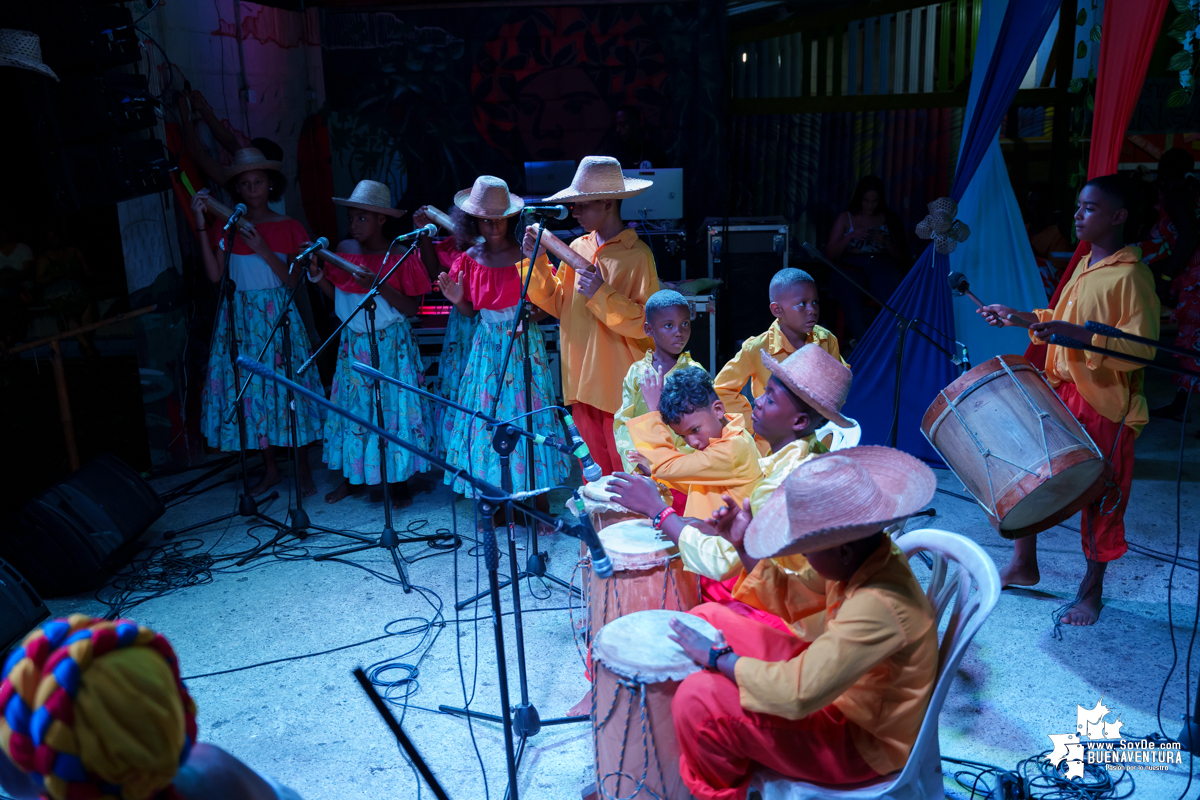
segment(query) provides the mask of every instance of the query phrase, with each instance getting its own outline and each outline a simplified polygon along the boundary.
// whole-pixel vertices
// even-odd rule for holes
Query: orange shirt
[[[546,265],[536,264],[527,294],[532,302],[560,320],[560,336],[562,383],[566,404],[584,403],[614,415],[622,406],[622,382],[632,364],[641,359],[653,343],[644,333],[644,303],[659,287],[652,251],[632,229],[626,228],[618,235],[597,248],[595,232],[571,241],[570,247],[598,268],[604,282],[590,299],[575,289],[575,271],[568,265],[562,264],[555,273]]]
[[[739,502],[750,494],[762,475],[758,452],[750,435],[744,429],[740,415],[729,416],[720,437],[711,440],[705,449],[685,452],[675,449],[674,434],[658,412],[654,411],[631,420],[626,425],[635,446],[651,463],[652,477],[678,487],[687,493],[685,516],[708,519],[717,508],[724,506],[722,494],[729,494]]]
[[[745,340],[740,350],[719,372],[714,382],[714,387],[729,414],[741,414],[746,422],[746,430],[753,434],[750,403],[741,392],[747,381],[751,381],[751,390],[754,397],[761,396],[772,373],[763,364],[759,353],[763,350],[780,362],[796,351],[776,320],[765,333]],[[846,364],[841,358],[837,337],[828,330],[817,325],[806,338],[805,344],[816,343],[823,349]],[[761,437],[754,436],[761,455],[766,456],[770,451],[769,445]]]
[[[1117,328],[1125,332],[1157,340],[1160,327],[1160,305],[1151,271],[1141,260],[1141,249],[1135,246],[1127,246],[1095,264],[1090,264],[1091,254],[1085,255],[1063,290],[1055,310],[1038,309],[1034,312],[1040,321],[1060,320],[1080,325],[1092,320]],[[1059,347],[1047,344],[1045,376],[1053,388],[1064,382],[1074,383],[1083,399],[1098,413],[1114,423],[1123,420],[1137,436],[1148,421],[1148,406],[1143,390],[1143,369],[1141,365],[1082,350]],[[1154,359],[1155,347],[1093,334],[1090,344],[1141,358]],[[1034,344],[1045,344],[1031,333]]]
[[[772,663],[742,656],[734,668],[743,709],[798,720],[831,704],[838,708],[850,724],[851,741],[868,765],[882,776],[903,768],[915,742],[935,684],[938,660],[938,639],[931,606],[902,552],[886,535],[880,546],[848,581],[827,581],[823,607],[813,614],[809,585],[819,577],[809,565],[804,570],[809,576],[786,573],[770,559],[763,559],[734,591],[734,598],[777,615],[790,625],[797,623],[797,615],[807,615],[806,626],[821,630],[807,649],[792,660]]]

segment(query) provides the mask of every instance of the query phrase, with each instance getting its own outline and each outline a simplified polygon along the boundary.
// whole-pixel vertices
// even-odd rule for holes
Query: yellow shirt
[[[626,228],[617,236],[597,248],[595,232],[571,241],[570,247],[597,267],[604,281],[591,299],[575,290],[575,270],[564,263],[553,273],[547,265],[535,265],[528,292],[530,301],[560,320],[560,339],[562,382],[566,404],[583,403],[613,414],[621,408],[621,379],[653,344],[644,334],[644,303],[659,287],[652,251],[631,228]]]
[[[935,684],[938,656],[937,632],[932,610],[903,553],[885,536],[881,545],[848,581],[828,581],[826,587],[822,629],[805,651],[788,662],[767,662],[745,657],[739,658],[734,669],[743,709],[798,720],[831,704],[838,708],[850,724],[851,741],[868,765],[882,776],[903,768],[917,737]],[[734,593],[734,598],[782,617],[789,624],[808,610],[809,588],[800,585],[800,607],[789,605],[802,578],[780,570],[771,560],[763,560]]]
[[[651,463],[652,477],[678,487],[687,493],[685,516],[707,519],[718,508],[724,505],[722,495],[729,494],[739,502],[748,495],[761,476],[757,452],[752,437],[744,430],[740,416],[728,416],[720,437],[712,439],[704,450],[695,450],[684,454],[674,447],[674,434],[657,411],[631,419],[626,425],[636,447]]]
[[[1060,320],[1080,325],[1092,320],[1117,328],[1125,332],[1157,340],[1160,327],[1160,302],[1156,294],[1153,274],[1141,258],[1141,248],[1129,246],[1094,264],[1090,264],[1091,254],[1085,255],[1061,294],[1055,310],[1038,309],[1034,312],[1040,321]],[[1148,406],[1143,390],[1143,369],[1141,365],[1086,351],[1061,347],[1047,344],[1045,375],[1051,386],[1056,387],[1062,383],[1074,383],[1083,399],[1099,414],[1113,422],[1124,420],[1137,436],[1148,421]],[[1137,357],[1154,359],[1155,347],[1093,334],[1090,344]],[[1031,333],[1034,344],[1044,343]]]
[[[684,568],[715,580],[726,580],[743,569],[735,547],[722,537],[706,534],[692,525],[686,525],[681,532],[678,544]],[[789,473],[810,458],[828,451],[814,434],[802,439],[793,441],[776,453],[758,459],[762,477],[749,494],[752,513],[757,514],[775,490],[781,486]],[[808,564],[801,554],[778,559],[782,568],[798,572]]]
[[[631,366],[625,376],[622,387],[622,406],[614,416],[614,436],[618,452],[621,456],[623,468],[626,472],[633,472],[634,465],[625,455],[627,450],[636,449],[628,432],[626,423],[633,418],[649,413],[649,409],[642,395],[640,383],[643,377],[648,371],[653,369],[652,362],[655,350],[650,350],[645,354],[644,358]],[[679,369],[691,367],[701,367],[691,357],[687,351],[681,353],[676,363],[665,375],[669,375]],[[675,447],[682,452],[693,452],[680,437],[674,436]]]
[[[771,373],[763,364],[759,353],[763,350],[780,362],[796,350],[781,329],[777,319],[763,334],[745,340],[740,350],[719,372],[714,382],[714,387],[729,414],[742,414],[746,422],[746,429],[753,435],[750,403],[741,392],[749,379],[753,397],[758,397],[764,392]],[[806,338],[805,344],[815,343],[845,364],[841,357],[837,337],[828,330],[817,325]],[[755,440],[762,455],[769,453],[769,445],[760,437],[755,436]]]

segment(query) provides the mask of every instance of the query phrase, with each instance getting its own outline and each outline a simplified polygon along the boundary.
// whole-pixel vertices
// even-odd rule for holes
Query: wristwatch
[[[717,662],[720,657],[726,654],[734,652],[732,646],[728,645],[720,647],[715,644],[710,650],[707,668],[712,671],[718,671]]]

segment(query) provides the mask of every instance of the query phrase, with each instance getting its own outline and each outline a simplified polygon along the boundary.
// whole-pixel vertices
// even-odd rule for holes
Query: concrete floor
[[[416,591],[410,594],[364,569],[394,580],[395,570],[386,551],[374,550],[333,563],[302,557],[348,544],[342,537],[321,534],[239,570],[226,560],[211,581],[143,603],[129,615],[169,636],[178,651],[185,677],[240,670],[186,681],[199,706],[200,735],[312,799],[429,797],[351,673],[356,666],[393,665],[380,679],[411,681],[390,691],[406,731],[452,798],[484,798],[484,780],[491,797],[500,798],[506,788],[501,727],[434,712],[439,704],[463,705],[465,689],[475,710],[496,714],[499,706],[494,646],[486,601],[466,609],[456,623],[453,601],[487,586],[481,563],[466,546],[454,556],[417,543],[402,547]],[[1059,527],[1041,536],[1042,582],[1035,590],[1006,591],[965,658],[940,718],[941,753],[1009,767],[1052,746],[1048,734],[1074,731],[1076,704],[1091,708],[1102,695],[1131,739],[1158,730],[1155,708],[1172,660],[1166,601],[1170,564],[1132,552],[1110,567],[1106,606],[1095,628],[1065,628],[1061,642],[1052,636],[1051,612],[1073,597],[1084,567],[1077,533]],[[587,689],[567,610],[567,591],[535,580],[521,584],[530,697],[543,718],[563,716]],[[1155,420],[1138,441],[1135,484],[1127,517],[1130,543],[1168,553],[1175,549],[1175,483],[1180,424]],[[574,724],[546,728],[531,740],[519,776],[522,797],[572,798],[593,773],[590,726]],[[1174,581],[1175,634],[1181,658],[1162,699],[1162,727],[1168,735],[1177,735],[1185,704],[1183,659],[1196,610],[1197,572],[1180,567]],[[983,544],[1002,567],[1012,547],[994,533],[974,504],[939,493],[933,501],[939,516],[911,524],[959,532]],[[382,526],[382,507],[361,495],[329,507],[321,499],[335,478],[322,468],[314,473],[321,493],[305,505],[315,524],[372,533]],[[235,502],[235,484],[226,484],[169,510],[144,539],[159,545],[161,533],[223,513]],[[451,528],[451,496],[439,482],[427,481],[396,525],[426,531]],[[1183,558],[1197,559],[1196,422],[1189,424],[1183,490]],[[197,531],[186,543],[219,554],[242,551],[264,535],[236,520]],[[1185,763],[1166,772],[1134,772],[1137,798],[1178,798],[1190,769]],[[571,580],[579,544],[561,535],[541,539],[553,574]],[[91,595],[50,601],[53,614],[104,612]],[[518,698],[513,617],[504,616],[512,698]],[[470,504],[454,503],[461,535],[472,531]],[[952,473],[942,470],[938,484],[947,491],[964,491]],[[308,658],[298,658],[388,634],[388,638]],[[1150,403],[1162,403],[1172,390],[1155,382]],[[267,509],[270,514],[284,513],[288,487]],[[161,492],[191,476],[156,481]],[[951,797],[970,796],[947,780]],[[511,611],[511,590],[503,590],[504,609]]]

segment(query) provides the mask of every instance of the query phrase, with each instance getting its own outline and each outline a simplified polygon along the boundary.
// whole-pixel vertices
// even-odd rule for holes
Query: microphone
[[[581,437],[570,413],[564,413],[564,421],[571,439],[575,446],[574,455],[581,461],[584,478],[590,482],[599,480],[602,476],[602,470],[593,460],[586,442]]]
[[[243,215],[247,213],[247,206],[243,203],[238,203],[232,213],[229,217],[224,227],[224,231],[228,232],[235,226],[237,222]]]
[[[438,228],[434,223],[429,223],[409,233],[400,235],[393,240],[395,242],[404,242],[416,239],[420,236],[425,235],[432,238],[438,234]]]
[[[526,206],[522,212],[544,219],[563,220],[568,217],[569,212],[566,206],[562,205],[550,205],[546,206]]]
[[[578,524],[574,526],[579,533],[579,537],[587,546],[591,555],[593,571],[597,577],[606,578],[612,575],[613,567],[611,560],[608,556],[598,535],[595,530],[589,515],[585,511],[577,491],[572,498],[577,510]]]
[[[307,258],[317,251],[323,249],[327,249],[330,243],[328,239],[324,237],[320,237],[313,243],[297,255],[295,261],[301,261]]]

